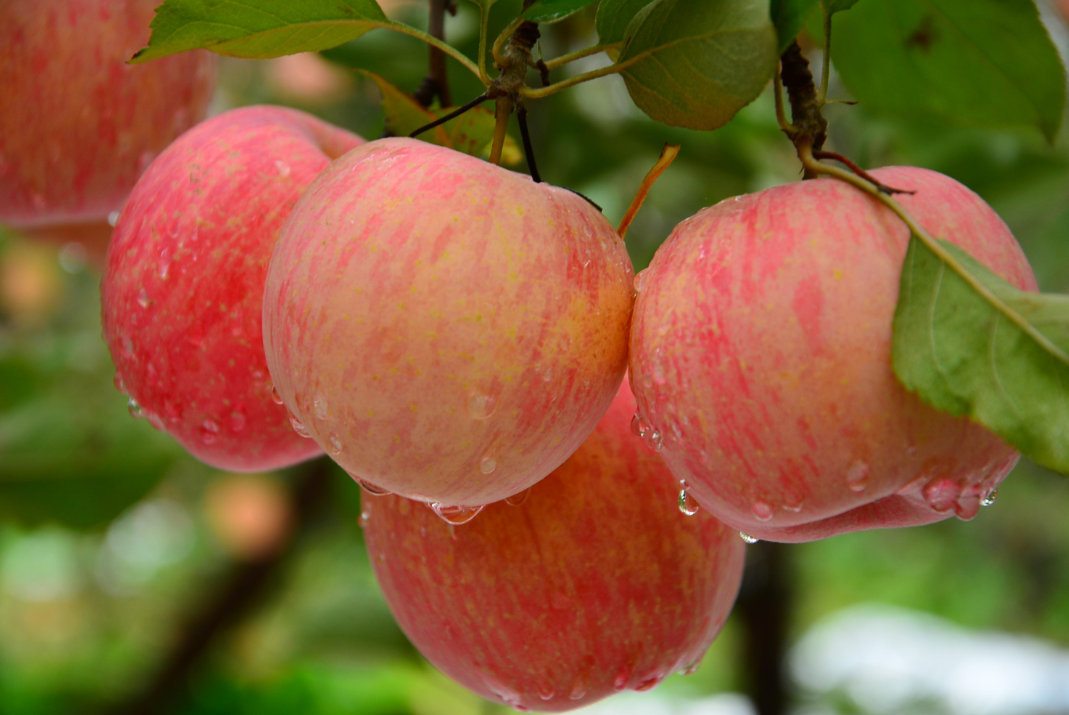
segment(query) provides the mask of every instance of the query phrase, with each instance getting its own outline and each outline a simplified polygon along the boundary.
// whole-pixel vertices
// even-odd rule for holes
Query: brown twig
[[[873,184],[882,192],[889,195],[898,194],[908,194],[912,195],[916,191],[895,189],[882,183],[847,157],[841,154],[821,149],[822,150],[813,150],[813,157],[821,160],[825,159],[837,161],[843,164],[857,175]]]

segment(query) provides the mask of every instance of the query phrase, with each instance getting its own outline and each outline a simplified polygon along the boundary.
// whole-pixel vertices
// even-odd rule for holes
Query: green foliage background
[[[203,598],[230,564],[204,512],[207,489],[222,476],[184,456],[168,439],[126,415],[100,335],[97,274],[54,257],[51,270],[60,281],[61,301],[43,320],[28,324],[9,304],[0,317],[0,711],[6,715],[65,715],[136,689],[182,630],[181,615]],[[306,537],[273,598],[230,636],[198,676],[188,714],[464,714],[496,710],[448,682],[422,661],[393,623],[374,583],[358,527],[359,489],[338,471],[331,510]],[[797,587],[792,629],[797,636],[826,614],[856,602],[875,601],[933,612],[968,627],[1028,633],[1069,645],[1069,481],[1025,461],[1003,487],[998,504],[970,523],[948,522],[921,529],[857,534],[791,548]],[[636,269],[642,269],[677,222],[720,200],[800,178],[793,148],[778,130],[769,91],[717,132],[702,133],[656,125],[633,106],[621,77],[609,77],[532,104],[530,121],[543,178],[589,195],[615,223],[665,142],[682,144],[682,155],[660,181],[627,236]],[[828,106],[832,146],[867,167],[910,163],[953,176],[981,194],[1006,220],[1024,247],[1045,291],[1069,292],[1069,146],[1064,128],[1053,148],[1037,130],[996,131],[958,126],[939,117],[889,118],[878,104]],[[296,105],[371,138],[384,131],[377,88],[366,76],[348,75],[349,93],[326,102],[299,101],[275,89],[267,62],[226,60],[216,109],[267,101]],[[426,48],[411,38],[381,30],[322,54],[337,66],[371,70],[403,88],[415,89],[426,70]],[[662,697],[683,697],[742,689],[738,626],[731,621],[695,676],[671,678],[658,692]],[[593,5],[544,30],[542,48],[548,58],[595,42]],[[477,7],[463,2],[447,26],[450,41],[472,58],[477,44]],[[453,97],[458,104],[483,91],[476,79],[452,65]],[[389,9],[390,16],[421,27],[426,23],[422,2]],[[519,0],[496,3],[491,38],[520,8]],[[0,265],[24,247],[22,238],[0,235]],[[835,76],[830,96],[850,97]]]

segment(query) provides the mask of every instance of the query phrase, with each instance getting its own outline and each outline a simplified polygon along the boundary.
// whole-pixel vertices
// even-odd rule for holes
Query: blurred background
[[[191,715],[462,715],[503,711],[455,686],[423,661],[394,624],[372,577],[359,526],[361,490],[339,470],[322,479],[323,464],[275,474],[237,476],[214,471],[190,459],[165,436],[127,414],[99,328],[98,270],[82,246],[33,243],[0,228],[0,713],[7,715],[156,712],[135,698],[149,688],[190,687],[182,712]],[[852,715],[884,713],[987,715],[1069,714],[1069,480],[1023,461],[1001,490],[998,502],[969,524],[953,520],[925,528],[855,534],[799,546],[750,545],[748,572],[738,608],[694,675],[672,677],[653,693],[626,695],[592,707],[586,712],[707,715]],[[647,120],[632,104],[620,78],[609,76],[530,106],[535,151],[544,180],[580,191],[601,205],[610,221],[617,223],[665,141],[683,145],[681,156],[656,186],[627,237],[636,270],[643,268],[677,222],[724,198],[799,179],[793,148],[777,128],[770,92],[713,134],[671,129]],[[832,146],[867,167],[904,163],[936,169],[972,187],[1002,215],[1024,247],[1045,291],[1069,292],[1069,141],[1064,130],[1053,148],[1036,131],[1000,132],[874,116],[860,106],[828,105]],[[299,107],[373,139],[384,131],[377,87],[349,68],[368,68],[411,92],[427,72],[426,48],[411,38],[379,30],[337,50],[260,62],[224,60],[212,112],[259,102]],[[542,49],[547,58],[595,43],[592,8],[544,30]],[[448,40],[475,57],[478,13],[463,1],[446,25]],[[426,4],[383,1],[389,15],[425,27]],[[474,79],[452,65],[452,94],[457,105],[483,91]],[[1051,1],[1045,17],[1064,57],[1069,26]],[[518,11],[519,0],[502,0],[495,8],[491,37]],[[593,69],[605,58],[579,61],[574,71]],[[833,76],[830,97],[850,98]],[[822,53],[811,43],[807,51],[818,72]]]

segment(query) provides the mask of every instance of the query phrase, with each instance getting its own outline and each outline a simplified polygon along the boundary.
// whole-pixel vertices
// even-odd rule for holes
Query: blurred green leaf
[[[849,90],[870,110],[909,117],[934,116],[960,124],[990,127],[1035,126],[1051,141],[1058,131],[1065,104],[1065,71],[1057,51],[1039,17],[1033,0],[868,0],[836,20],[833,39],[833,61]]]
[[[602,0],[597,11],[595,24],[602,45],[614,44],[623,42],[627,37],[626,31],[629,25],[638,13],[648,6],[653,4],[653,0]]]
[[[993,294],[998,302],[991,302],[915,237],[911,241],[903,267],[899,300],[894,320],[893,362],[895,371],[905,387],[936,408],[957,415],[965,415],[996,432],[1034,461],[1057,471],[1069,474],[1069,442],[1064,438],[1069,429],[1069,296],[1026,293],[1007,283],[961,249],[946,241],[939,242],[965,267],[966,271]]]
[[[539,0],[524,12],[524,17],[528,20],[539,23],[552,23],[563,19],[592,4],[595,0]]]
[[[825,13],[832,14],[843,11],[848,10],[854,6],[859,0],[820,0]]]
[[[482,156],[492,142],[496,123],[495,114],[481,105],[472,109],[464,114],[420,135],[421,140],[451,148],[473,156]],[[414,131],[453,111],[453,107],[431,110],[423,107],[409,95],[379,75],[365,70],[355,70],[360,74],[372,80],[380,90],[387,127],[397,136],[408,136]],[[507,137],[501,161],[511,166],[522,160],[522,155],[512,137]]]
[[[617,60],[631,97],[648,116],[667,125],[709,130],[723,126],[742,108],[758,96],[771,78],[777,61],[776,33],[770,19],[767,0],[723,0],[713,3],[696,3],[683,0],[657,0],[636,15],[626,30],[629,40]]]
[[[152,33],[148,46],[134,55],[133,62],[143,62],[192,49],[205,48],[222,55],[247,58],[268,58],[308,51],[317,51],[343,44],[379,27],[397,25],[387,18],[375,0],[259,0],[255,5],[211,0],[167,0],[158,7],[151,25]]]
[[[817,5],[820,0],[771,0],[771,17],[776,28],[779,41],[779,51],[782,52],[794,39],[803,28],[807,19]]]

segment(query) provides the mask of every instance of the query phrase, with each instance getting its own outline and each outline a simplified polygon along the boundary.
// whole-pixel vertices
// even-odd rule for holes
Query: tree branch
[[[219,640],[247,617],[271,591],[286,564],[297,550],[299,543],[329,503],[327,496],[331,472],[330,461],[322,457],[301,467],[292,494],[294,509],[294,525],[289,539],[274,552],[254,561],[234,564],[213,597],[188,616],[185,626],[177,631],[182,637],[145,687],[129,699],[104,710],[102,715],[160,715],[176,711],[188,695],[190,680],[201,662]]]

